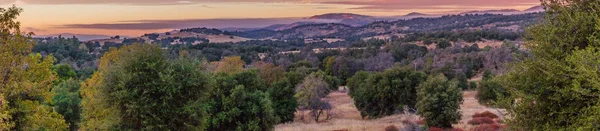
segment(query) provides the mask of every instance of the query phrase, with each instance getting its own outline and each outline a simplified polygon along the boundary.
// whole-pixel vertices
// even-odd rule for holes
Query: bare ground
[[[309,116],[307,111],[301,111],[297,112],[294,122],[290,123],[276,125],[275,130],[278,131],[325,131],[342,130],[346,129],[352,131],[382,131],[386,127],[392,125],[399,127],[403,127],[402,122],[403,120],[408,119],[413,120],[418,119],[418,116],[409,116],[400,114],[371,120],[363,120],[360,115],[360,114],[354,105],[352,98],[345,93],[336,91],[331,93],[323,100],[328,100],[332,105],[335,113],[334,117],[329,120],[323,120],[318,123],[309,118],[304,120],[300,119],[303,112],[305,117]],[[461,105],[461,109],[463,116],[459,124],[454,125],[455,128],[469,129],[473,126],[468,125],[467,121],[471,120],[471,116],[477,113],[488,111],[495,113],[500,116],[504,110],[486,107],[478,103],[475,97],[477,92],[475,91],[465,91],[463,94],[464,101]]]

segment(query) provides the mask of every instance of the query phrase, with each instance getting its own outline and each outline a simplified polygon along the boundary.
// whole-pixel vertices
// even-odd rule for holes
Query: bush
[[[484,111],[486,112],[479,113],[475,113],[472,117],[474,118],[481,117],[485,117],[494,119],[499,118],[497,115],[488,111]]]
[[[463,100],[461,91],[458,87],[456,81],[448,81],[446,77],[441,74],[435,76],[431,76],[423,83],[418,87],[418,92],[417,113],[424,118],[427,126],[432,126],[446,128],[451,128],[453,123],[458,123],[461,117],[460,109],[460,105]]]
[[[469,83],[469,88],[470,90],[477,89],[478,86],[477,83],[478,82],[472,81],[470,82]]]
[[[477,91],[478,93],[476,97],[481,104],[484,105],[491,105],[498,101],[500,99],[504,97],[508,97],[509,95],[508,91],[499,83],[495,81],[491,80],[485,80],[480,83],[480,86]]]
[[[507,128],[505,125],[495,124],[485,124],[477,126],[470,130],[473,131],[499,131],[503,130]]]
[[[489,124],[493,124],[497,123],[491,118],[485,117],[477,117],[475,118],[471,119],[473,120],[468,121],[468,124],[474,125]]]
[[[274,83],[271,86],[267,91],[270,95],[276,117],[278,117],[281,123],[293,121],[298,104],[295,97],[294,98],[295,92],[295,87],[285,80],[282,80],[282,81]]]
[[[391,126],[387,126],[385,129],[385,131],[400,131],[399,128],[393,125],[389,125]]]
[[[392,114],[396,111],[404,108],[404,106],[411,108],[415,108],[416,98],[416,87],[426,79],[426,74],[424,73],[411,70],[413,69],[396,67],[396,68],[389,69],[382,73],[376,73],[370,74],[366,80],[362,79],[355,79],[358,78],[363,78],[368,74],[361,73],[357,73],[357,75],[350,79],[348,83],[351,85],[359,86],[357,87],[351,87],[351,92],[350,94],[353,98],[356,106],[361,113],[362,118],[375,118]]]

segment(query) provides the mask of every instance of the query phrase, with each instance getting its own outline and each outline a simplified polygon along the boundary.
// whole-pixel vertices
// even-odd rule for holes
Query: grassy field
[[[360,114],[354,105],[352,98],[345,93],[336,91],[331,93],[324,99],[329,101],[332,105],[335,113],[333,118],[329,120],[323,120],[318,123],[311,119],[301,120],[302,111],[297,112],[295,121],[291,123],[277,125],[275,129],[277,131],[329,131],[338,130],[361,131],[383,131],[388,126],[393,125],[400,128],[403,128],[402,120],[414,120],[419,119],[418,116],[412,116],[399,114],[371,120],[363,120],[360,115]],[[463,91],[464,102],[461,105],[461,109],[463,117],[459,124],[454,125],[455,128],[469,129],[473,127],[467,124],[473,114],[486,111],[489,111],[500,116],[504,110],[486,107],[478,103],[475,97],[477,93],[476,91]],[[306,117],[308,117],[308,111],[304,111]]]

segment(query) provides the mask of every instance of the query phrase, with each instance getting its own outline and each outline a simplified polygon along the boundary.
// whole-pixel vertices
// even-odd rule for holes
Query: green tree
[[[275,111],[269,95],[265,93],[266,87],[256,72],[252,71],[245,71],[240,73],[229,75],[222,73],[217,75],[216,80],[216,87],[211,91],[210,96],[206,104],[208,105],[208,121],[207,130],[215,131],[226,130],[234,130],[243,131],[250,130],[254,131],[265,130],[272,130],[278,121]]]
[[[425,73],[414,71],[409,68],[394,67],[381,73],[374,73],[368,76],[368,78],[362,81],[366,75],[363,73],[358,73],[360,76],[353,77],[349,85],[357,86],[350,88],[353,99],[356,106],[361,113],[362,118],[376,118],[393,114],[396,110],[402,110],[405,106],[409,108],[414,108],[417,101],[417,92],[416,87],[421,83],[426,80],[427,76]],[[356,84],[358,83],[364,83],[362,84]]]
[[[82,86],[83,108],[83,118],[82,130],[195,130],[202,129],[205,118],[201,101],[206,97],[213,79],[199,67],[199,63],[188,59],[167,60],[161,49],[157,46],[148,44],[134,44],[116,49],[111,49],[101,60],[99,70]]]
[[[484,105],[492,106],[493,105],[499,100],[506,97],[509,97],[509,94],[507,90],[498,82],[494,80],[484,80],[480,82],[480,86],[477,90],[478,94],[477,95],[478,102]]]
[[[80,81],[72,79],[67,80],[60,83],[51,90],[56,95],[51,99],[54,104],[54,109],[60,114],[61,114],[69,125],[69,129],[73,131],[77,130],[79,127],[79,123],[81,119],[81,109],[80,105],[81,101],[80,90]]]
[[[35,44],[31,38],[31,34],[24,35],[25,33],[20,31],[20,23],[15,21],[17,17],[23,10],[14,6],[9,8],[0,8],[0,104],[0,130],[67,130],[68,127],[61,115],[54,111],[48,104],[51,104],[52,93],[50,92],[53,82],[57,79],[51,68],[54,62],[54,58],[50,56],[44,58],[39,54],[31,54],[32,49]]]
[[[267,92],[269,93],[272,102],[275,115],[278,117],[281,123],[288,122],[290,122],[294,120],[295,113],[298,107],[298,104],[296,98],[294,97],[295,93],[295,89],[294,86],[287,81],[286,80],[282,80],[271,85]]]
[[[77,78],[77,74],[76,73],[71,66],[64,64],[58,64],[60,65],[55,65],[52,69],[57,75],[60,81],[64,81],[69,79],[72,78]]]
[[[456,124],[461,118],[460,105],[463,101],[461,90],[458,86],[456,81],[448,81],[446,77],[442,74],[430,77],[425,82],[418,86],[418,101],[416,105],[418,109],[417,114],[423,117],[425,122],[427,126],[431,127],[452,128],[452,124]]]
[[[326,108],[327,103],[320,99],[327,96],[329,91],[329,85],[325,82],[323,77],[319,75],[313,73],[305,78],[301,84],[296,87],[296,94],[295,96],[298,101],[299,105],[308,108],[311,112],[312,117],[317,121],[318,121]]]
[[[512,116],[513,119],[509,121],[512,127],[522,130],[598,130],[600,126],[600,116],[598,112],[600,105],[600,84],[598,80],[600,73],[598,66],[600,61],[598,50],[600,49],[600,16],[600,1],[594,0],[542,0],[543,4],[547,9],[544,22],[529,28],[525,36],[525,47],[529,49],[533,56],[510,66],[506,74],[499,77],[501,83],[511,94],[510,98],[502,104]]]

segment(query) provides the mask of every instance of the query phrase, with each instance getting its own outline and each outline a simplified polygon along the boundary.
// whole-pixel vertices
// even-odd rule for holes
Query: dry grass
[[[418,116],[394,115],[372,120],[362,120],[359,112],[354,105],[353,100],[345,93],[335,91],[328,95],[324,100],[327,100],[331,103],[336,114],[335,117],[329,120],[324,120],[318,123],[311,121],[313,119],[300,120],[301,112],[297,112],[295,120],[293,123],[281,124],[275,127],[275,131],[329,131],[346,129],[352,131],[383,131],[388,126],[393,125],[400,128],[404,128],[402,121],[406,119],[413,120],[419,119]],[[476,113],[487,111],[494,113],[501,117],[503,116],[500,114],[506,111],[498,109],[486,107],[479,104],[475,98],[477,91],[465,91],[463,94],[464,101],[461,105],[462,119],[459,124],[454,125],[455,128],[470,129],[474,127],[466,123],[473,118],[471,117]],[[308,116],[308,111],[304,111],[305,117]]]

